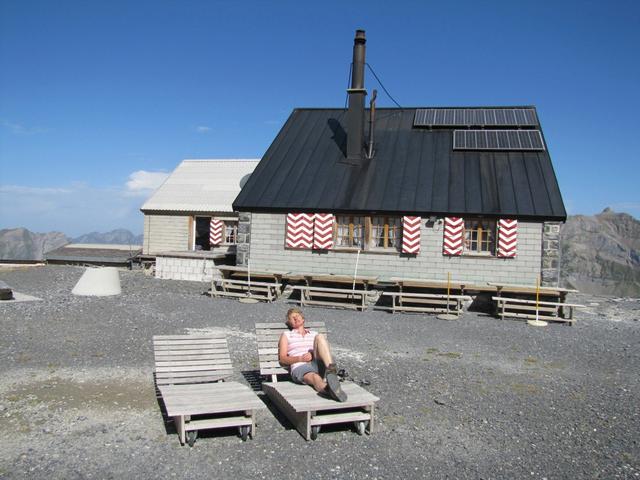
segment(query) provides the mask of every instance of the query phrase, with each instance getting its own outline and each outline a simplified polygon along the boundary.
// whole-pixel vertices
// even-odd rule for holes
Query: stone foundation
[[[214,278],[220,278],[220,272],[214,265],[222,263],[211,258],[185,258],[166,256],[156,256],[155,277],[161,279],[181,280],[203,282],[210,282]]]
[[[238,222],[238,230],[236,252],[236,265],[246,267],[248,263],[250,251],[251,231],[251,213],[247,212],[240,212]]]
[[[555,287],[559,286],[560,263],[560,222],[546,222],[543,227],[542,244],[541,273],[541,284],[544,286]]]

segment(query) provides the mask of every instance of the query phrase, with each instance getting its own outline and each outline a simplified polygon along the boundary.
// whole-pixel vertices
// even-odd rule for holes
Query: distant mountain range
[[[71,243],[106,244],[138,245],[142,245],[143,241],[143,235],[135,235],[127,229],[116,229],[105,233],[93,232],[82,235],[73,239]]]
[[[23,228],[0,230],[0,259],[13,260],[42,260],[45,253],[70,243],[142,245],[143,235],[135,235],[127,229],[117,229],[105,233],[93,232],[74,238],[70,238],[60,232],[35,233]]]
[[[561,285],[575,288],[585,293],[640,297],[640,222],[630,215],[605,209],[602,213],[594,216],[575,215],[569,216],[561,231]],[[118,229],[104,233],[93,232],[71,239],[59,232],[34,233],[22,228],[0,230],[0,259],[42,259],[44,253],[69,243],[90,243],[143,245],[143,235],[137,236],[125,229]]]
[[[585,216],[581,215],[569,216],[561,231],[561,281],[566,286],[575,288],[585,293],[640,297],[640,221],[627,214],[614,212],[607,208],[600,214],[593,216]]]

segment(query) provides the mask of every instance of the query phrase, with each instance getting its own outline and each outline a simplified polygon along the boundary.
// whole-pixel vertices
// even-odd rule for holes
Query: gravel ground
[[[379,398],[376,430],[371,436],[360,437],[345,426],[323,430],[315,442],[307,442],[273,409],[260,412],[256,438],[243,443],[234,431],[203,432],[193,448],[181,447],[171,424],[164,422],[153,388],[151,335],[222,329],[227,334],[238,381],[254,384],[257,356],[253,326],[256,321],[282,321],[289,305],[283,301],[254,305],[205,297],[203,284],[152,279],[139,272],[121,272],[123,295],[109,298],[75,297],[69,293],[84,269],[50,266],[0,271],[0,278],[19,292],[39,297],[43,301],[0,304],[2,335],[0,339],[0,429],[5,432],[0,453],[0,478],[201,478],[340,478],[640,478],[640,395],[638,369],[640,365],[640,300],[577,296],[570,300],[586,305],[573,328],[557,324],[537,329],[518,321],[503,321],[477,313],[467,313],[455,322],[422,315],[394,315],[373,310],[363,313],[317,308],[306,309],[306,319],[327,321],[338,364]]]

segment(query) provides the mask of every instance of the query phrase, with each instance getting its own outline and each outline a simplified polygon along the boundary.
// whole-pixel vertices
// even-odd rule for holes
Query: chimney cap
[[[354,39],[356,43],[365,43],[366,41],[365,34],[365,30],[359,29],[357,29],[355,35],[355,39]]]

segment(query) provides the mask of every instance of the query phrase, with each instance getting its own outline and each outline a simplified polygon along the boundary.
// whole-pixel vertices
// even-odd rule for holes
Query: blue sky
[[[158,182],[184,158],[260,158],[294,107],[343,107],[355,28],[364,28],[367,35],[367,60],[391,94],[403,106],[434,106],[536,104],[568,213],[595,214],[607,206],[640,217],[637,169],[640,147],[637,123],[640,110],[640,1],[439,2],[277,1],[61,1],[0,0],[0,228],[23,226],[38,232],[57,230],[72,235],[123,227],[141,234],[143,217],[138,209]],[[380,89],[378,106],[393,106],[370,74],[365,86]]]

